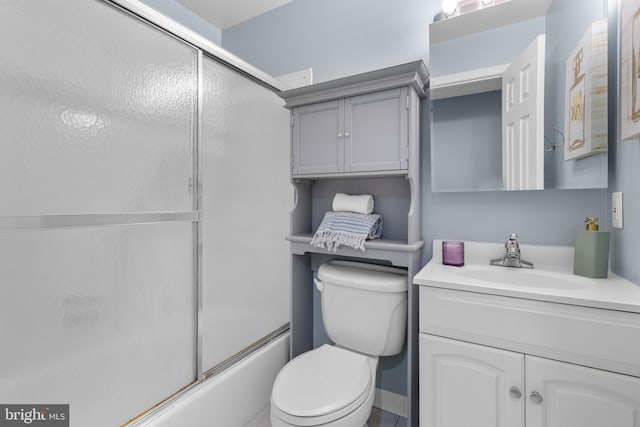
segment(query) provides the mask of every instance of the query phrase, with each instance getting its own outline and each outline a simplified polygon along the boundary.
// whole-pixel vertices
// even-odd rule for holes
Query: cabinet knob
[[[342,133],[338,133],[337,136],[338,138],[342,138],[343,136],[343,134]]]
[[[350,132],[345,132],[344,136],[346,137],[350,137]]]
[[[530,395],[530,399],[535,403],[539,404],[543,402],[543,398],[537,391],[533,391]]]
[[[509,392],[511,396],[517,399],[521,398],[522,394],[518,387],[514,386],[510,388]]]

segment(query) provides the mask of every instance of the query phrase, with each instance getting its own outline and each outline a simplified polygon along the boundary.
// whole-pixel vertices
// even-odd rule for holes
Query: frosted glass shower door
[[[174,223],[88,228],[16,231],[0,234],[0,334],[4,343],[0,352],[0,402],[20,404],[37,403],[44,404],[61,403],[70,404],[72,427],[111,427],[122,424],[194,381],[195,339],[195,306],[192,223]]]
[[[0,216],[114,212],[189,211],[193,209],[190,181],[192,177],[192,144],[196,106],[197,80],[197,50],[103,2],[95,0],[33,1],[10,0],[0,2],[0,127],[2,134],[0,141]]]
[[[293,202],[293,191],[289,181],[289,158],[288,113],[282,106],[282,100],[272,92],[234,71],[210,59],[204,58],[204,73],[203,125],[201,143],[202,187],[203,293],[203,367],[205,371],[224,361],[285,324],[289,321],[289,245],[284,238],[289,232],[289,215]]]
[[[197,50],[106,2],[92,0],[37,1],[7,0],[0,2],[0,248],[0,336],[4,339],[0,352],[0,404],[70,404],[71,427],[110,427],[125,423],[196,380],[196,253],[197,243],[193,188],[197,93]]]

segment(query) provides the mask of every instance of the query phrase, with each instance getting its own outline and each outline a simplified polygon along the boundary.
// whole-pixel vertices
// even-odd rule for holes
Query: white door
[[[530,356],[526,356],[526,372],[527,382],[526,399],[527,403],[526,418],[527,427],[640,427],[640,378],[632,377],[613,373]]]
[[[508,190],[531,189],[544,189],[544,141],[543,137],[544,115],[544,99],[545,35],[539,35],[507,69],[503,74],[502,83],[502,123],[503,128],[502,143],[503,187]]]
[[[420,426],[427,427],[524,427],[524,355],[517,353],[433,336],[420,333],[419,343],[420,361]]]

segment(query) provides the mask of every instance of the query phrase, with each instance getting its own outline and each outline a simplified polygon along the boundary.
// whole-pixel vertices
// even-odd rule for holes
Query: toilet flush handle
[[[324,284],[319,279],[315,278],[313,279],[317,289],[318,289],[319,292],[323,292],[324,290]]]

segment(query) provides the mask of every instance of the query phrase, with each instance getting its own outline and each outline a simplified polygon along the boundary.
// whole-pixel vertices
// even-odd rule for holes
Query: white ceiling
[[[288,3],[293,0],[176,0],[181,4],[219,29],[223,30],[236,24]]]

